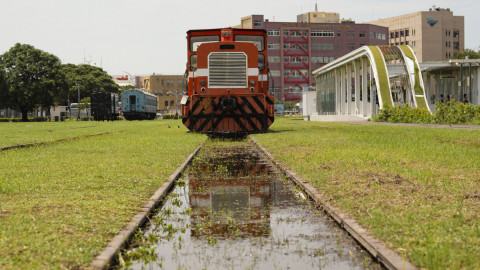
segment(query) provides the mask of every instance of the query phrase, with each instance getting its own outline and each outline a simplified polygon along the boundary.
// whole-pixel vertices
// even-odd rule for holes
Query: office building
[[[453,58],[455,54],[464,50],[464,16],[454,16],[452,11],[448,9],[434,7],[427,11],[422,11],[404,15],[372,21],[367,23],[384,26],[389,28],[389,34],[388,36],[390,45],[409,45],[413,50],[417,57],[419,62],[440,61],[444,61]]]
[[[312,76],[312,71],[364,45],[388,45],[388,28],[370,24],[358,24],[350,20],[340,20],[338,13],[314,12],[298,15],[298,22],[271,22],[262,15],[252,15],[241,18],[241,24],[236,28],[253,29],[266,29],[268,37],[267,39],[268,61],[272,78],[269,84],[276,99],[283,101],[293,101],[301,99],[301,91],[315,89],[315,80]]]
[[[146,91],[153,94],[157,95],[157,111],[164,113],[173,113],[180,112],[179,104],[181,97],[182,93],[185,89],[184,83],[184,79],[183,75],[156,75],[154,74],[149,76],[145,76],[141,78],[142,84],[142,88]]]

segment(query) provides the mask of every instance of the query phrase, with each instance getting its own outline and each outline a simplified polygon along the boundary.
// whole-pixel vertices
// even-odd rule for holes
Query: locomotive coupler
[[[221,108],[223,111],[228,112],[233,112],[237,106],[237,102],[236,98],[230,97],[223,97],[220,102]]]

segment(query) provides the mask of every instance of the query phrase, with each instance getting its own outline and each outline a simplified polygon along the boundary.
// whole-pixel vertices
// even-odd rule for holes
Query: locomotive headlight
[[[255,80],[251,79],[253,80],[250,80],[250,84],[253,85],[255,85]]]
[[[254,86],[253,88],[252,86],[250,89],[251,92],[254,92],[255,90]]]

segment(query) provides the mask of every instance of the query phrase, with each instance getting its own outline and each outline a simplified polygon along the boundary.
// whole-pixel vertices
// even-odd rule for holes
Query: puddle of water
[[[382,269],[377,263],[373,263],[370,257],[332,221],[322,213],[318,213],[309,200],[302,200],[303,194],[262,156],[250,142],[233,142],[229,143],[210,141],[200,152],[160,209],[146,229],[135,237],[134,243],[137,247],[125,252],[123,256],[127,261],[128,268],[135,269]]]

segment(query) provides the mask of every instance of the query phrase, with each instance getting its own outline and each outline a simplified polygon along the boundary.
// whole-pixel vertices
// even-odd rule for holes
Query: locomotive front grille
[[[209,56],[209,88],[247,88],[247,57],[245,53],[241,52],[212,52]]]

